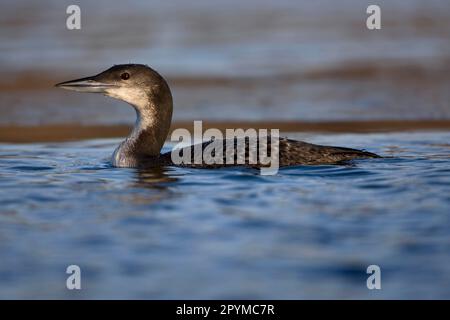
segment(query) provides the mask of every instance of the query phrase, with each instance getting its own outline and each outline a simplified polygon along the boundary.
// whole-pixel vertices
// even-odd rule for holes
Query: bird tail
[[[365,151],[367,150],[362,150],[347,148],[339,147],[335,147],[336,149],[336,153],[343,155],[347,155],[355,157],[355,156],[361,158],[382,158],[381,156],[371,152]]]

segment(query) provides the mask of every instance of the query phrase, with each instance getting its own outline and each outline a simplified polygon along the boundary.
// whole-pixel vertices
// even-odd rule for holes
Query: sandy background
[[[121,102],[99,96],[66,92],[52,87],[57,82],[95,74],[115,64],[133,62],[149,64],[166,77],[172,88],[175,103],[174,122],[176,127],[198,120],[204,120],[212,126],[266,123],[293,131],[316,129],[320,131],[354,130],[353,122],[361,122],[365,130],[422,129],[449,129],[450,111],[450,1],[377,1],[382,10],[382,30],[370,31],[365,27],[366,9],[371,2],[354,0],[338,1],[241,1],[129,1],[125,3],[105,1],[77,1],[81,8],[82,30],[66,30],[66,8],[71,1],[2,1],[0,16],[0,64],[4,73],[0,80],[0,141],[32,141],[44,135],[51,140],[122,135],[134,121],[134,111]]]

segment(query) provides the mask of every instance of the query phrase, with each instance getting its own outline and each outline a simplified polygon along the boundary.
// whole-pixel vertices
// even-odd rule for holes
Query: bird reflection
[[[122,201],[128,202],[134,205],[156,205],[163,202],[165,200],[175,197],[176,193],[173,188],[169,188],[180,179],[170,174],[171,169],[164,167],[154,167],[156,168],[136,169],[135,173],[135,178],[129,185],[128,191],[119,196]]]
[[[137,178],[135,182],[136,186],[151,189],[163,190],[167,190],[169,186],[173,183],[177,182],[179,179],[173,175],[170,175],[171,169],[167,167],[152,167],[154,168],[137,169],[136,172]]]

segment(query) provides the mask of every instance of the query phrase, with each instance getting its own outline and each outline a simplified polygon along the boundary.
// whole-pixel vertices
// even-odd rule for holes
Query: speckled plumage
[[[317,145],[285,138],[280,138],[279,143],[279,166],[282,167],[302,165],[312,165],[341,164],[355,159],[374,158],[379,158],[379,155],[362,150],[340,147]],[[171,156],[171,151],[158,156],[144,157],[138,161],[141,167],[169,165],[174,165]],[[229,166],[236,166],[237,157],[235,155],[233,164],[226,164],[225,153],[224,151],[223,163],[207,164],[203,162],[201,164],[191,163],[176,164],[177,166],[197,168],[217,168]],[[266,165],[260,163],[258,158],[256,163],[250,163],[248,155],[248,140],[243,139],[246,151],[244,164],[240,164],[240,166],[255,167],[261,167]],[[191,154],[191,158],[194,159],[194,146],[190,146],[174,151],[182,154],[186,152]],[[207,141],[201,144],[201,150],[203,150],[213,141]],[[223,145],[223,151],[225,147],[226,140],[219,140]],[[236,143],[238,139],[234,140],[234,149],[236,152]],[[270,142],[267,149],[270,150]]]

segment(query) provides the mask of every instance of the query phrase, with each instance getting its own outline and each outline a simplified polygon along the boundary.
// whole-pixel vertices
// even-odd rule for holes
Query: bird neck
[[[114,153],[113,158],[113,163],[118,166],[133,167],[139,165],[139,160],[151,157],[159,156],[170,129],[172,114],[172,100],[171,95],[164,97],[149,95],[146,99],[138,99],[137,101],[129,102],[134,108],[137,116],[135,124],[130,134],[119,146]]]

